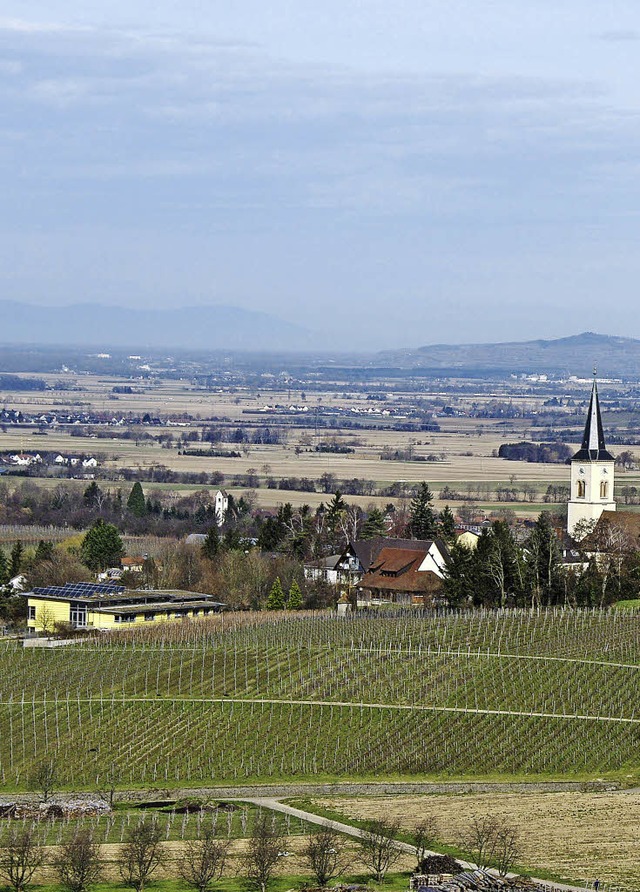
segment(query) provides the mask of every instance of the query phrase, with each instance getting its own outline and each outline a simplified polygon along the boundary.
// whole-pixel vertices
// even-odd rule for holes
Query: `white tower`
[[[614,498],[614,457],[607,451],[603,432],[596,381],[594,377],[590,403],[581,447],[571,459],[571,486],[568,506],[567,529],[569,534],[575,537],[575,527],[582,521],[596,523],[604,510],[616,511],[616,504]]]

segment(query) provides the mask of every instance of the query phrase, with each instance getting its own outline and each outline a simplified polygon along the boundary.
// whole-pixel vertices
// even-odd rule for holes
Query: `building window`
[[[581,480],[577,480],[577,498],[585,498],[586,492],[586,486],[585,481]]]
[[[87,625],[87,609],[86,605],[73,605],[72,603],[70,610],[70,621],[73,626],[77,628],[85,628]]]
[[[607,482],[605,481],[601,481],[600,486],[600,496],[603,500],[607,498]]]
[[[28,619],[31,620],[35,621],[36,619],[36,607],[32,605],[28,606]]]
[[[153,613],[147,613],[149,614],[145,614],[145,621],[154,621],[155,619],[155,614]]]

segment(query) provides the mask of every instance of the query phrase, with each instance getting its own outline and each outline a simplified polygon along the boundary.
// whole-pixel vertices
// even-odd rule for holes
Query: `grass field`
[[[11,643],[0,647],[0,780],[6,788],[24,788],[36,762],[54,754],[64,783],[71,788],[90,787],[114,763],[122,786],[165,787],[286,778],[556,776],[635,776],[639,773],[640,716],[635,712],[640,698],[640,643],[635,612],[522,612],[417,618],[262,617],[258,623],[246,615],[119,634],[88,644],[52,650],[22,649]]]

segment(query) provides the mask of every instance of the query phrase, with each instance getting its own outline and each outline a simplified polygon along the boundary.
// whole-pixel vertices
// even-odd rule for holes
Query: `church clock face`
[[[579,473],[582,475],[586,474],[585,473],[585,469],[582,467],[579,468]]]

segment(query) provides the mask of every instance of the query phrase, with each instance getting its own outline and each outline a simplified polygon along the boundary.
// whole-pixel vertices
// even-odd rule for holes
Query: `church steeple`
[[[604,434],[601,417],[595,372],[594,377],[588,413],[585,425],[581,448],[574,455],[572,460],[585,461],[614,461],[613,457],[606,449]]]
[[[570,496],[568,504],[567,527],[569,534],[577,539],[583,537],[596,523],[604,511],[615,511],[614,488],[615,460],[606,447],[601,417],[595,372],[588,412],[581,446],[571,459],[571,473]]]

